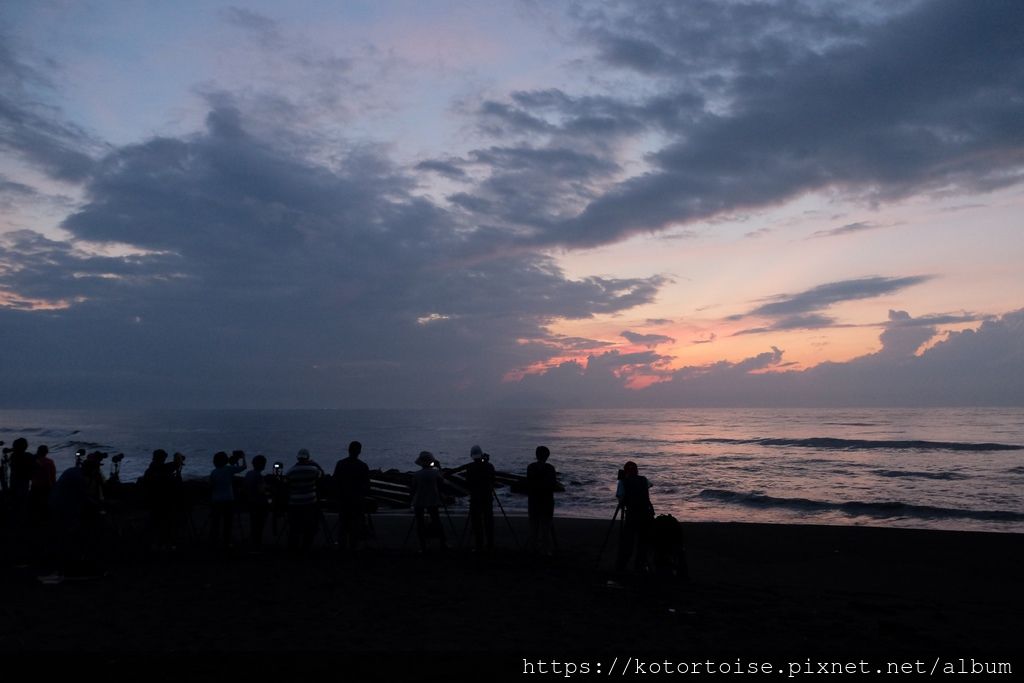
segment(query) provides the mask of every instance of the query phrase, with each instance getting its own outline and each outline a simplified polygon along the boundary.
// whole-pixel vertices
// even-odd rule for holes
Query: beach
[[[1024,535],[858,527],[684,522],[689,579],[613,572],[617,528],[598,562],[611,520],[555,518],[558,552],[551,558],[518,551],[528,532],[525,517],[510,517],[515,537],[499,514],[495,553],[482,558],[457,545],[466,518],[453,514],[448,531],[452,549],[418,554],[407,513],[375,515],[375,540],[355,558],[344,557],[320,537],[309,557],[293,558],[282,544],[255,555],[238,550],[217,556],[200,545],[163,553],[121,553],[102,578],[42,584],[29,568],[4,563],[5,598],[0,606],[0,651],[14,662],[80,655],[107,668],[164,662],[149,673],[210,673],[227,664],[263,673],[276,666],[360,672],[359,680],[409,668],[426,672],[489,671],[486,678],[521,677],[525,664],[551,661],[588,663],[588,673],[646,654],[681,661],[721,657],[771,663],[781,674],[790,662],[824,658],[878,662],[923,660],[930,665],[981,657],[1015,664],[1024,617],[1019,569],[1024,558]]]

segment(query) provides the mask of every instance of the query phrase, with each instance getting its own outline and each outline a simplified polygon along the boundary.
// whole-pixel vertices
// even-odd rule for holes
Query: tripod
[[[409,527],[403,541],[402,548],[404,550],[412,532],[420,520],[420,516],[425,510],[429,510],[429,507],[421,507],[418,511],[414,506],[413,511],[414,513]],[[442,501],[441,506],[443,509],[453,536],[457,536],[457,532],[452,521],[447,505]],[[441,524],[440,519],[440,514],[436,523]]]
[[[491,487],[491,495],[493,499],[498,505],[499,509],[514,540],[517,550],[521,550],[521,546],[514,528],[498,496],[494,487]],[[467,516],[459,543],[459,547],[461,548],[472,520],[472,501],[471,503],[471,511]]]
[[[596,567],[600,566],[603,555],[615,526],[616,518],[619,518],[620,536],[625,518],[625,510],[623,504],[619,501],[609,525],[607,532],[596,560]]]
[[[319,503],[314,503],[317,518],[315,522],[315,528],[313,532],[314,541],[317,532],[322,533],[324,537],[325,545],[329,546],[336,545],[336,528],[332,530],[323,509]],[[275,543],[280,544],[281,540],[290,530],[290,523],[291,509],[284,517],[284,521],[280,528],[276,533],[275,539]]]

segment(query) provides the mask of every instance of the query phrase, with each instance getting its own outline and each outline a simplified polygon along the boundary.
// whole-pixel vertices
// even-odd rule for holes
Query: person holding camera
[[[472,462],[465,468],[465,479],[470,498],[469,507],[469,514],[474,537],[474,549],[478,554],[489,553],[493,550],[494,533],[493,501],[495,481],[495,469],[489,462],[489,458],[478,444],[471,447]]]
[[[623,509],[623,521],[616,567],[619,572],[625,571],[630,559],[635,553],[634,568],[638,571],[645,571],[648,567],[648,553],[649,539],[654,516],[654,509],[649,497],[649,491],[651,484],[647,478],[639,475],[638,467],[634,461],[627,461],[621,471],[616,494]]]
[[[265,524],[270,508],[270,493],[263,474],[267,461],[266,457],[262,455],[256,455],[252,462],[252,470],[246,473],[243,483],[243,488],[245,503],[248,509],[250,524],[250,544],[252,552],[258,552],[261,547]]]
[[[447,546],[444,529],[441,523],[439,509],[443,504],[441,489],[442,474],[439,464],[430,451],[422,451],[414,462],[421,468],[413,476],[412,504],[414,512],[421,554],[426,552],[426,540],[428,536],[436,536],[439,540],[441,551],[447,550]],[[429,526],[424,513],[430,516]]]
[[[237,450],[230,457],[223,451],[215,454],[213,460],[214,468],[210,473],[211,491],[211,499],[209,523],[210,527],[210,539],[213,547],[225,550],[230,547],[234,507],[234,475],[246,471],[245,455],[243,451]]]
[[[268,489],[270,500],[270,504],[272,532],[275,538],[279,535],[282,526],[287,518],[289,502],[289,490],[288,481],[285,475],[284,464],[280,461],[275,461],[272,466],[271,474],[263,479]]]
[[[142,487],[146,503],[150,513],[150,527],[152,547],[157,550],[169,549],[172,545],[173,528],[175,520],[174,515],[173,489],[175,472],[178,468],[177,462],[167,462],[168,453],[162,449],[153,450],[151,461],[142,478]]]
[[[289,529],[288,548],[294,552],[305,552],[311,548],[314,540],[319,520],[317,502],[317,483],[323,475],[323,469],[311,459],[310,451],[304,448],[299,450],[296,464],[291,467],[285,475],[289,486],[288,520]]]

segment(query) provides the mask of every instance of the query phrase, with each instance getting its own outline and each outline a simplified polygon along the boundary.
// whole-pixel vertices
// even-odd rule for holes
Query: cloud
[[[621,336],[633,344],[653,348],[661,344],[674,343],[676,340],[665,335],[653,334],[641,334],[626,330],[622,332]]]
[[[921,351],[925,344],[936,339],[936,330],[901,311],[893,311],[880,336],[881,347],[878,351],[846,362],[828,362],[803,370],[786,370],[793,365],[784,361],[784,351],[776,347],[737,362],[719,362],[664,371],[664,364],[656,368],[663,380],[639,390],[626,388],[628,375],[616,376],[600,363],[565,364],[546,373],[526,377],[509,391],[527,391],[533,401],[547,403],[660,407],[711,406],[843,406],[1024,405],[1024,309],[984,321],[978,329],[953,332]],[[614,366],[614,355],[607,362]]]
[[[53,86],[50,78],[42,71],[25,63],[11,50],[9,41],[0,36],[0,149],[4,149],[58,180],[75,182],[84,179],[91,171],[95,156],[103,150],[103,144],[76,125],[67,120],[59,109],[40,98],[40,94],[53,95]]]
[[[249,9],[232,6],[221,10],[220,14],[225,22],[250,34],[265,48],[269,49],[280,48],[285,44],[278,22],[264,15]]]
[[[435,172],[452,179],[462,180],[468,177],[465,171],[456,163],[448,161],[436,160],[426,160],[419,163],[415,166],[416,170],[422,170]]]
[[[825,326],[832,321],[820,315],[811,316],[807,315],[843,302],[873,298],[893,293],[902,289],[929,281],[934,276],[920,276],[890,277],[874,276],[863,278],[826,283],[795,294],[782,294],[767,298],[764,303],[743,314],[731,316],[727,319],[736,320],[753,316],[777,317],[781,319],[777,324],[787,329],[806,327],[811,328]]]
[[[625,141],[657,143],[634,174],[595,179],[569,203],[543,202],[540,211],[519,214],[532,229],[519,234],[520,241],[539,246],[589,247],[739,211],[773,206],[812,192],[827,191],[878,202],[934,191],[984,192],[1019,183],[1024,176],[1024,127],[1018,109],[1021,74],[1024,70],[1024,8],[1012,3],[935,2],[874,6],[797,3],[643,2],[576,9],[580,33],[602,66],[613,66],[652,84],[583,97],[552,89],[514,93],[505,101],[487,100],[478,112],[482,126],[493,135],[516,135],[557,147],[572,143],[598,149],[624,167]],[[492,197],[493,220],[515,222]]]
[[[854,222],[834,229],[817,231],[811,235],[806,239],[811,239],[840,236],[867,231],[880,229],[887,226],[866,222]]]
[[[115,149],[96,163],[84,186],[84,203],[61,224],[73,239],[59,242],[28,231],[6,235],[0,255],[0,328],[20,331],[6,337],[2,380],[21,405],[102,402],[219,405],[411,405],[461,400],[467,390],[493,394],[507,370],[548,360],[563,351],[546,326],[554,320],[614,313],[653,301],[664,278],[567,278],[550,257],[532,252],[507,252],[467,227],[459,216],[411,193],[416,181],[373,148],[356,148],[328,166],[302,156],[285,141],[267,139],[248,128],[246,113],[228,105],[210,110],[205,131],[191,136],[157,138]],[[131,255],[104,256],[87,246],[99,243]],[[39,301],[51,310],[28,312]]]

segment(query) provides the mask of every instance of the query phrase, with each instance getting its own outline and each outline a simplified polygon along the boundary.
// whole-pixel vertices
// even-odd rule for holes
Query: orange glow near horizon
[[[884,328],[880,323],[815,330],[794,330],[735,336],[735,331],[752,327],[749,323],[730,321],[697,325],[682,323],[646,327],[635,325],[628,330],[641,334],[660,334],[677,340],[650,347],[628,342],[620,336],[625,327],[620,317],[608,316],[603,318],[580,321],[559,321],[548,328],[552,333],[569,337],[584,337],[610,342],[609,346],[586,351],[568,350],[549,359],[509,371],[502,380],[515,383],[528,375],[542,374],[565,363],[575,362],[585,369],[590,358],[613,352],[625,355],[650,351],[668,359],[652,368],[634,365],[615,370],[627,388],[638,390],[669,379],[672,372],[685,367],[706,367],[720,362],[737,363],[777,348],[783,351],[782,364],[752,371],[758,374],[805,370],[826,362],[840,363],[878,352],[881,348],[879,337]],[[937,326],[936,334],[917,350],[918,356],[945,340],[950,332],[979,328],[981,322]]]

